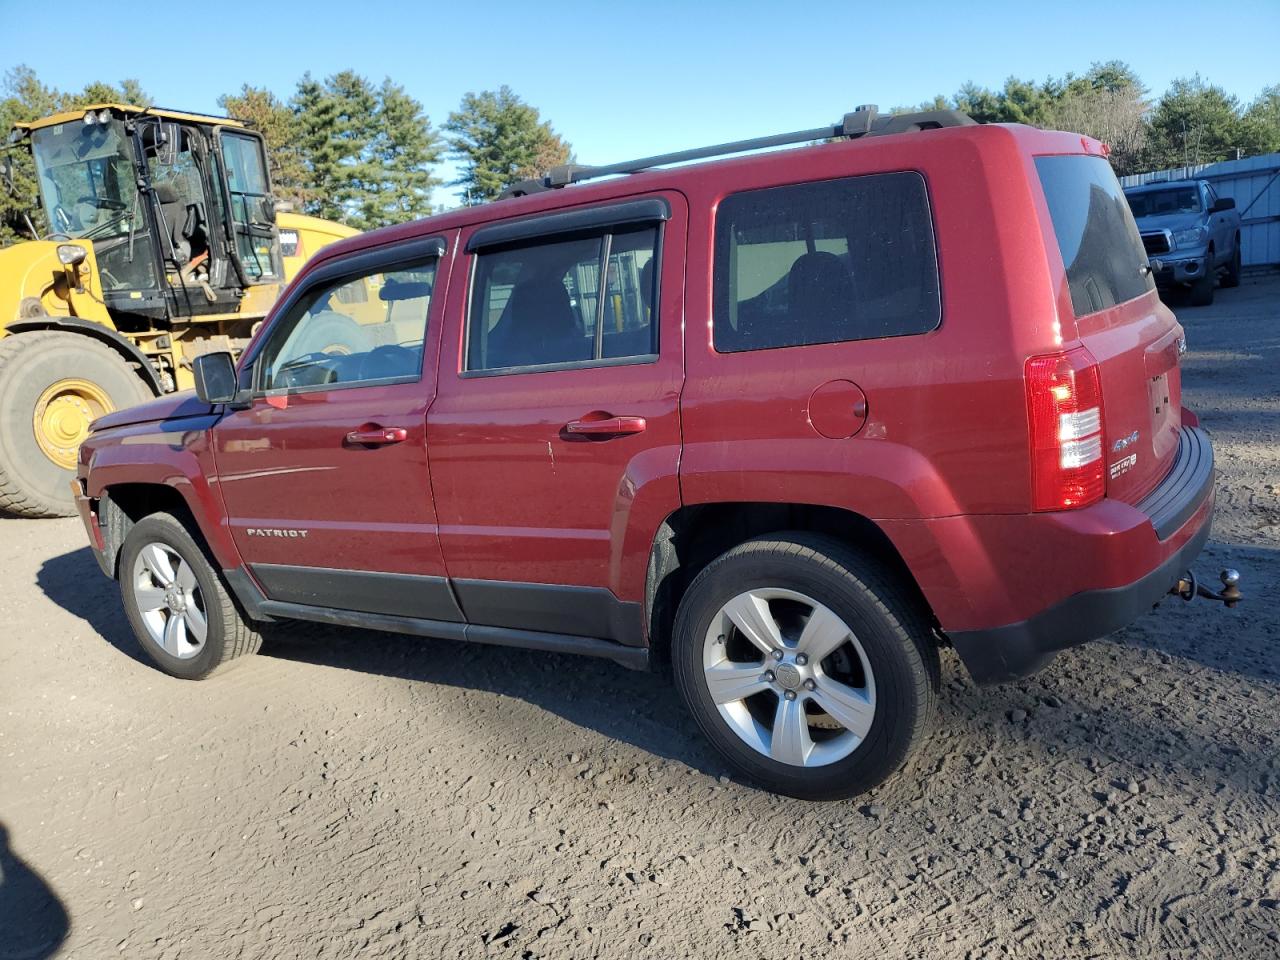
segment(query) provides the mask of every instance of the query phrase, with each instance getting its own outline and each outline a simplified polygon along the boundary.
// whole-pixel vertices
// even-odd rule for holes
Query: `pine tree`
[[[312,194],[306,189],[307,173],[297,142],[298,121],[293,111],[271,91],[245,84],[239,93],[220,96],[218,103],[228,116],[245,121],[264,136],[273,191],[278,198],[291,202],[301,210]]]
[[[453,156],[463,163],[462,176],[451,185],[462,187],[461,195],[466,203],[479,203],[497,198],[505,188],[522,179],[542,175],[552,166],[568,162],[571,156],[569,144],[554,131],[549,121],[542,121],[537,109],[524,102],[505,84],[496,92],[466,93],[457,111],[451,113],[444,128],[450,134],[449,143]]]

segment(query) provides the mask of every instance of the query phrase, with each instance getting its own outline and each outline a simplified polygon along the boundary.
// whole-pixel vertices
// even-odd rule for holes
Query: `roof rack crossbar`
[[[876,105],[862,105],[844,117],[840,123],[809,129],[696,148],[600,166],[564,165],[553,168],[545,177],[518,182],[503,192],[502,198],[526,195],[600,177],[636,173],[656,167],[780,146],[839,138],[854,138],[975,124],[968,115],[952,110],[939,110],[905,114],[879,116]]]

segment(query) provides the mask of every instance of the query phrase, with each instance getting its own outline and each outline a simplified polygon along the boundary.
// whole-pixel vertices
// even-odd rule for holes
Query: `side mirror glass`
[[[1210,212],[1215,213],[1235,209],[1236,205],[1234,198],[1229,198],[1223,197],[1216,200],[1213,205]]]
[[[233,402],[237,394],[237,381],[235,364],[231,352],[221,351],[204,354],[195,358],[193,362],[193,371],[197,396],[202,402],[213,404]]]

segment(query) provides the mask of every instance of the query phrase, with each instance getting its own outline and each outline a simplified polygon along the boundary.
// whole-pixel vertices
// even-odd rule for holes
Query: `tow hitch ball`
[[[1185,572],[1170,592],[1189,602],[1197,596],[1222,602],[1227,607],[1233,607],[1243,598],[1239,587],[1240,573],[1234,569],[1226,569],[1220,572],[1219,577],[1223,585],[1221,592],[1216,592],[1198,582],[1192,570]]]

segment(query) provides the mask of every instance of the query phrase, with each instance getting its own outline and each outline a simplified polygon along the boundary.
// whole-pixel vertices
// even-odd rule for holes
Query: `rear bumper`
[[[1183,427],[1177,458],[1168,475],[1152,493],[1133,508],[1146,517],[1146,543],[1133,543],[1134,538],[1096,526],[1065,545],[1073,567],[1112,568],[1117,550],[1123,550],[1124,563],[1135,578],[1119,585],[1077,591],[1027,618],[990,628],[947,632],[971,676],[979,683],[994,683],[1025,677],[1049,663],[1056,651],[1108,635],[1132,622],[1165,596],[1201,551],[1210,533],[1214,501],[1213,453],[1207,437],[1198,427]]]

